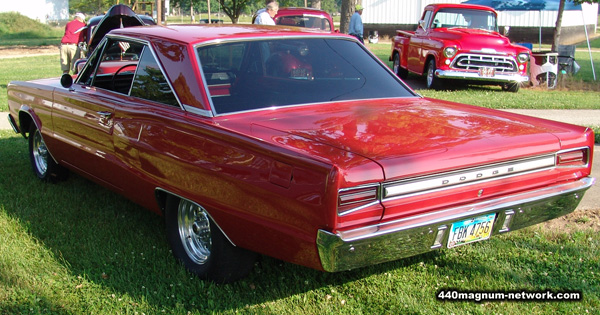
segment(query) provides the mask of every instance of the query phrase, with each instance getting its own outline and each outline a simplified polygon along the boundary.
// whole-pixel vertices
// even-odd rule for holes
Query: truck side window
[[[423,28],[426,29],[429,27],[433,13],[432,11],[426,11],[423,19],[425,27]]]

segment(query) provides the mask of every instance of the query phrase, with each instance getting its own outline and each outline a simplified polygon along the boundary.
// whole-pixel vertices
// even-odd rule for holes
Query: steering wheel
[[[126,64],[118,69],[113,75],[112,79],[111,80],[111,90],[115,91],[115,82],[118,75],[121,72],[125,69],[129,67],[137,67],[137,64]]]

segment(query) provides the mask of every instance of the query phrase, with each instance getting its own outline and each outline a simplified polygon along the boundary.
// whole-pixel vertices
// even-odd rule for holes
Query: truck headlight
[[[529,54],[527,53],[519,53],[517,57],[517,58],[519,62],[520,63],[524,63],[528,61],[529,59]]]
[[[450,58],[454,57],[457,52],[457,48],[455,47],[445,47],[443,51],[445,57]]]

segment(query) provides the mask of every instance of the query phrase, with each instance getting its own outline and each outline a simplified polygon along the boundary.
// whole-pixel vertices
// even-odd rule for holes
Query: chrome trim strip
[[[539,157],[491,165],[470,169],[426,177],[408,180],[395,183],[383,184],[383,198],[389,198],[407,194],[442,188],[449,188],[461,184],[469,183],[513,175],[519,175],[528,171],[539,170],[555,166],[555,155],[548,155]]]
[[[436,232],[443,225],[449,226],[454,222],[490,213],[496,213],[497,217],[492,232],[492,236],[499,233],[508,211],[514,210],[509,226],[510,231],[536,224],[567,214],[575,210],[586,190],[590,188],[595,182],[595,178],[587,177],[569,183],[558,185],[498,198],[478,203],[451,208],[349,230],[339,231],[335,234],[324,230],[318,230],[316,243],[323,269],[332,272],[352,269],[416,255],[431,251],[436,237]],[[444,235],[441,248],[446,247],[448,234]]]
[[[209,110],[201,109],[190,105],[184,104],[183,105],[183,109],[188,112],[200,115],[206,117],[213,117],[213,112]]]

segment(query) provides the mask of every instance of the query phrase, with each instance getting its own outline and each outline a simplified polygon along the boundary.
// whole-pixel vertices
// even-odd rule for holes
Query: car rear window
[[[339,38],[293,38],[286,39],[239,41],[200,46],[197,50],[205,83],[216,114],[231,113],[266,108],[302,104],[364,99],[416,96],[401,83],[399,79],[355,41]]]

